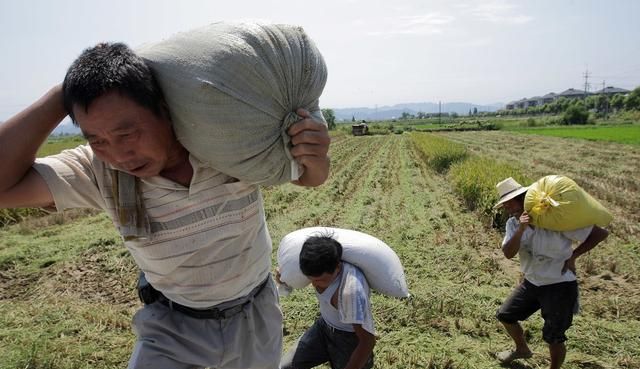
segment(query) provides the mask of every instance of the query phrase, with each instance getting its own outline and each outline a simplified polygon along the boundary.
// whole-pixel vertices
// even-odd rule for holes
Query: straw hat
[[[494,209],[500,206],[504,203],[510,200],[527,191],[529,187],[524,187],[521,185],[511,177],[510,177],[498,183],[496,186],[499,196],[499,201],[494,205]]]

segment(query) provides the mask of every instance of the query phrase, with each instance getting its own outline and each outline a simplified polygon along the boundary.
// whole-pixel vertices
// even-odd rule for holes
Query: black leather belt
[[[227,319],[241,312],[245,306],[249,304],[253,301],[253,297],[257,296],[264,288],[269,280],[268,276],[260,285],[255,288],[245,297],[247,300],[237,305],[229,307],[230,308],[220,309],[215,307],[202,309],[197,309],[182,305],[170,300],[163,295],[160,295],[157,301],[168,307],[172,310],[177,311],[194,318],[199,319],[211,319],[220,320]]]

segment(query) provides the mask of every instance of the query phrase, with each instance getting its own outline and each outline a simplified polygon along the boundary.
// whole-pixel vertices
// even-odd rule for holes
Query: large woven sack
[[[220,22],[201,28],[178,34],[158,43],[144,46],[136,51],[151,67],[162,89],[170,111],[177,138],[190,153],[219,171],[249,183],[272,185],[297,179],[302,173],[289,152],[290,138],[285,131],[301,118],[294,113],[299,108],[305,108],[318,120],[326,123],[319,109],[319,98],[326,83],[327,73],[324,61],[320,53],[301,27],[289,25],[274,25]]]
[[[568,231],[593,225],[605,227],[612,221],[612,216],[609,211],[572,180],[566,176],[558,175],[548,175],[540,179],[531,185],[526,193],[524,206],[531,218],[531,223],[538,227],[558,231]]]
[[[361,232],[345,229],[326,227],[312,227],[298,230],[288,234],[282,239],[278,247],[278,263],[281,281],[294,288],[303,288],[311,282],[301,271],[299,265],[299,256],[304,242],[311,236],[330,236],[340,243],[343,248],[342,259],[360,268],[365,276],[371,288],[387,296],[403,298],[409,295],[403,268],[397,254],[384,242],[370,235]]]

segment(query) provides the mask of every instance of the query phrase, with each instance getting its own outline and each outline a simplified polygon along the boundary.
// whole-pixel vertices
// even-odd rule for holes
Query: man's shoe
[[[527,352],[521,352],[514,350],[506,350],[508,351],[503,351],[496,354],[496,358],[502,363],[504,364],[508,364],[517,359],[526,359],[531,358],[533,354],[531,351]]]

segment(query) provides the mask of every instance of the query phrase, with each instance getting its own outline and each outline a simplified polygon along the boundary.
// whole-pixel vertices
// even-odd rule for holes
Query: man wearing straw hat
[[[575,259],[592,249],[608,236],[608,231],[595,225],[570,231],[560,232],[534,227],[530,222],[530,217],[524,209],[524,200],[528,187],[524,187],[510,177],[496,184],[499,199],[494,208],[503,208],[510,216],[506,225],[506,232],[502,245],[503,254],[510,260],[518,253],[524,280],[515,289],[498,310],[496,317],[503,325],[515,344],[515,349],[499,352],[496,356],[501,363],[508,364],[514,360],[530,358],[533,354],[526,343],[523,330],[519,322],[527,319],[539,309],[544,320],[543,339],[549,346],[550,358],[550,368],[555,369],[560,368],[566,356],[565,333],[572,323],[572,317],[578,306],[578,287],[576,279]],[[575,240],[580,245],[574,249],[572,245]]]

